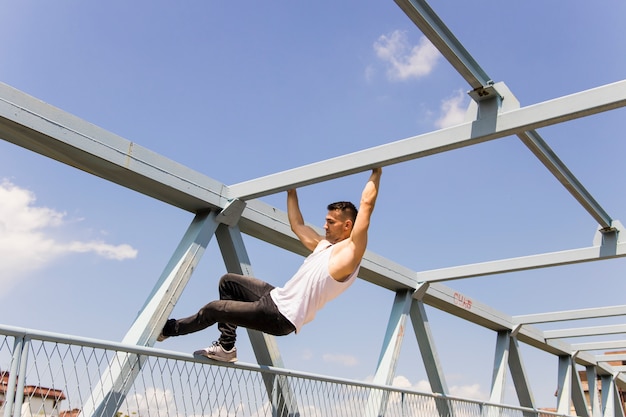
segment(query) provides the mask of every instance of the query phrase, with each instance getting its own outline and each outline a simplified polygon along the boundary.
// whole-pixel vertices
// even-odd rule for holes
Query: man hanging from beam
[[[278,336],[299,332],[303,325],[313,320],[317,312],[329,301],[340,295],[355,281],[367,246],[368,230],[378,193],[382,168],[374,168],[363,190],[358,211],[352,202],[338,202],[329,204],[324,226],[325,236],[319,234],[304,222],[299,205],[296,189],[287,190],[287,210],[291,229],[306,248],[312,251],[299,269],[283,287],[277,287],[253,277],[230,273],[221,277],[219,284],[220,299],[208,303],[194,315],[181,319],[168,319],[156,341],[162,341],[171,336],[178,336],[199,331],[216,324],[221,336],[210,346],[193,353],[223,362],[236,362],[237,358],[235,343],[237,326],[241,326]]]

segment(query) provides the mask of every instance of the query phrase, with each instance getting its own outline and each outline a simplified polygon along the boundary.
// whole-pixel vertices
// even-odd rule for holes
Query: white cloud
[[[471,384],[469,385],[454,385],[449,387],[449,395],[456,397],[479,400],[487,400],[489,397],[487,393],[482,391],[480,384]],[[430,383],[426,380],[420,380],[413,384],[407,377],[400,375],[394,377],[391,385],[398,388],[411,390],[419,392],[428,393],[432,392],[431,390]],[[373,382],[373,376],[366,377],[366,382]]]
[[[66,243],[57,241],[51,233],[51,229],[63,226],[65,214],[46,207],[35,207],[36,196],[30,191],[19,187],[5,179],[0,184],[0,260],[0,296],[6,294],[13,285],[22,277],[31,272],[42,269],[56,259],[65,255],[73,253],[94,253],[107,259],[123,260],[137,257],[137,250],[126,244],[118,245],[113,245],[100,241],[83,242],[77,241]]]
[[[462,90],[458,90],[453,96],[442,101],[440,111],[441,116],[436,120],[435,125],[439,128],[443,128],[453,126],[461,123],[464,121],[467,108],[466,101],[466,95]]]
[[[468,398],[478,400],[486,400],[490,397],[486,394],[488,393],[483,392],[479,384],[471,384],[473,385],[451,386],[449,390],[450,395],[457,397],[464,398]]]
[[[355,357],[350,355],[332,354],[323,354],[323,361],[331,363],[336,363],[345,366],[354,366],[358,365],[358,361]]]
[[[422,392],[431,392],[430,383],[425,380],[421,380],[414,384],[411,383],[408,378],[400,375],[393,378],[392,386],[404,389],[408,389],[417,391]]]
[[[418,78],[423,77],[431,73],[441,55],[431,42],[426,38],[422,37],[418,45],[412,46],[409,44],[406,33],[398,30],[397,30],[388,35],[381,35],[373,46],[377,56],[388,64],[389,68],[387,72],[389,79],[402,81],[412,78]]]

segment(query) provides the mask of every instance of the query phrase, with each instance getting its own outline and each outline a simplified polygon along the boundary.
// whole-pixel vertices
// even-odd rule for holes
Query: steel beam
[[[444,129],[375,147],[236,184],[229,186],[229,198],[237,198],[247,200],[294,188],[338,178],[368,170],[377,166],[386,166],[496,139],[626,106],[626,80],[617,82],[541,103],[501,113],[496,119],[489,118],[464,123]]]
[[[515,323],[524,324],[530,324],[554,322],[585,319],[610,317],[615,316],[626,315],[626,305],[620,305],[618,306],[611,306],[595,308],[573,310],[552,312],[524,315],[513,316],[512,318]]]
[[[572,344],[571,347],[573,351],[591,351],[598,350],[621,349],[626,349],[626,340],[617,340],[613,341],[590,342],[584,343]]]
[[[595,357],[598,362],[603,362],[622,361],[626,361],[626,353],[616,353],[614,354],[610,354],[596,355]]]
[[[185,210],[195,213],[208,209],[222,208],[228,202],[223,195],[223,185],[204,175],[77,117],[0,82],[0,138],[40,154]]]
[[[429,40],[442,54],[446,59],[468,83],[472,88],[478,89],[491,83],[491,79],[486,73],[478,64],[471,55],[441,20],[431,8],[426,1],[420,0],[395,0],[396,3]]]
[[[604,326],[599,326],[579,328],[552,330],[548,330],[544,331],[544,337],[547,339],[553,339],[574,337],[591,336],[614,334],[626,333],[626,325],[608,325]]]
[[[622,257],[626,257],[626,242],[619,242],[609,251],[605,251],[606,247],[600,246],[595,246],[564,251],[546,253],[535,255],[505,259],[494,261],[418,272],[418,281],[423,282],[437,282],[504,273],[581,263]]]
[[[611,228],[612,223],[612,219],[608,214],[585,188],[577,179],[567,167],[550,148],[537,132],[533,131],[518,133],[518,136],[523,142],[543,164],[598,223],[602,229],[607,230]]]

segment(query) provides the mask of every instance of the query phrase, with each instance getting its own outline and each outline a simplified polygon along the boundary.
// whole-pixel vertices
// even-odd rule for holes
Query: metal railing
[[[118,417],[277,416],[334,416],[382,416],[499,417],[542,417],[562,415],[538,410],[500,405],[403,389],[249,364],[231,364],[219,363],[187,354],[0,325],[0,372],[2,379],[0,390],[0,417],[58,416],[63,417]],[[111,377],[111,369],[131,355],[135,368],[129,373],[128,389],[122,393],[103,392],[102,388]]]

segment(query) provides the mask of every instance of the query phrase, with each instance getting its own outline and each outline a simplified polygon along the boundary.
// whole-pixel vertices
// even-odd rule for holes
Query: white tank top
[[[303,325],[313,320],[317,312],[329,301],[335,298],[348,288],[354,281],[358,273],[360,264],[348,278],[341,282],[335,280],[330,274],[328,270],[329,261],[333,246],[329,245],[328,247],[316,250],[305,259],[303,264],[291,279],[282,287],[275,287],[270,294],[279,311],[294,325],[298,334]]]

